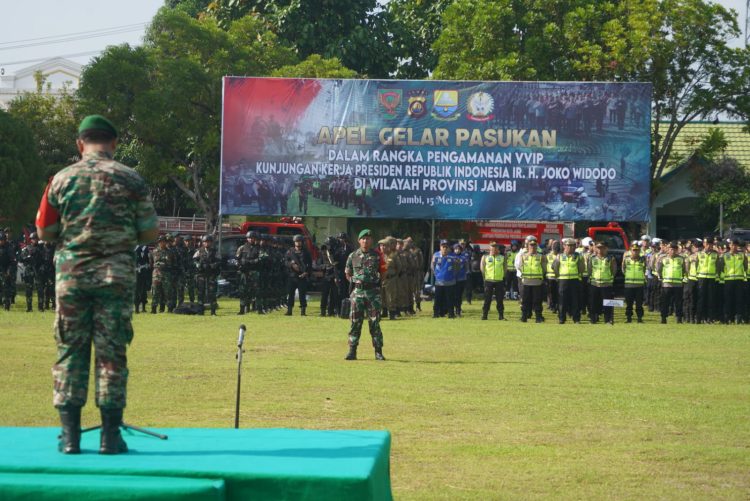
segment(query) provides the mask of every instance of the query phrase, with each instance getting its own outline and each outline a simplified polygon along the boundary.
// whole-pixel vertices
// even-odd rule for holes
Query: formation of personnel
[[[385,261],[385,273],[382,285],[383,291],[381,316],[394,320],[403,315],[415,315],[417,311],[421,311],[422,272],[424,264],[424,258],[421,250],[416,246],[411,238],[399,239],[389,236],[378,242],[379,250]]]
[[[10,238],[11,234],[10,228],[5,228],[0,239],[0,302],[6,310],[10,310],[10,305],[15,303],[16,291],[16,279],[18,271],[18,263],[22,265],[22,278],[25,288],[27,312],[33,311],[33,298],[35,291],[37,295],[37,308],[39,312],[55,308],[55,282],[54,261],[55,249],[54,244],[40,240],[36,233],[30,233],[29,243],[21,249],[18,242]]]

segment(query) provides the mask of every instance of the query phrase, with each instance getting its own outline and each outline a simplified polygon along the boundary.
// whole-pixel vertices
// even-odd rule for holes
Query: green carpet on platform
[[[196,499],[196,492],[207,492],[205,499],[225,499],[384,500],[392,499],[389,468],[390,434],[384,431],[322,431],[279,429],[153,429],[170,437],[167,441],[128,430],[123,433],[131,451],[124,455],[104,456],[98,454],[99,431],[84,433],[81,445],[82,455],[62,455],[56,449],[59,428],[0,428],[0,500],[6,491],[24,489],[21,475],[16,481],[11,474],[39,474],[39,482],[29,486],[39,490],[40,485],[49,485],[61,499],[109,499],[96,496],[97,489],[90,489],[85,497],[80,496],[81,489],[68,492],[58,476],[70,475],[70,486],[80,486],[81,479],[92,478],[106,490],[107,482],[117,489],[130,489],[128,483],[111,477],[159,477],[132,483],[132,499],[159,499],[148,492],[171,484],[186,495],[169,499]],[[205,479],[224,482],[223,491],[220,484],[180,482],[180,479]]]

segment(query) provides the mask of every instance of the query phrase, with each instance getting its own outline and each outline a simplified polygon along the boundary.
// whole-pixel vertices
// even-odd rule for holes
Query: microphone
[[[243,344],[246,330],[246,327],[243,323],[239,328],[239,332],[237,344],[238,347],[241,348]]]

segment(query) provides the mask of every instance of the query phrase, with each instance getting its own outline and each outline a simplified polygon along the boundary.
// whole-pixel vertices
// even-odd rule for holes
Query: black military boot
[[[302,316],[306,316],[306,307],[300,307],[300,315]]]
[[[141,312],[139,310],[140,306],[139,304],[135,304],[135,307],[134,312],[137,314]]]
[[[287,307],[287,310],[284,315],[287,316],[292,316],[292,312],[293,308],[291,307]]]
[[[128,447],[121,435],[120,429],[122,422],[123,409],[109,409],[101,408],[100,411],[102,420],[100,444],[99,454],[118,454],[128,452]]]
[[[157,313],[157,309],[156,304],[152,304],[151,311],[152,314],[156,314]]]
[[[488,318],[488,311],[484,311],[483,309],[481,320],[487,320]]]
[[[345,358],[345,360],[356,360],[357,358],[357,347],[355,346],[350,346],[349,351]]]
[[[32,312],[33,310],[33,306],[32,302],[28,301],[27,302],[27,308],[26,312]]]
[[[211,306],[211,316],[216,316],[216,306],[217,305],[213,304]]]
[[[375,348],[375,359],[379,361],[384,361],[386,360],[382,353],[382,347],[380,348]]]
[[[390,310],[389,311],[389,320],[397,320],[396,311],[392,309]]]
[[[499,312],[498,315],[498,320],[502,321],[506,320],[503,312]]]
[[[80,446],[81,428],[80,424],[81,418],[81,408],[70,406],[58,408],[62,426],[62,432],[59,437],[58,450],[65,454],[80,454]]]
[[[239,309],[238,315],[244,315],[246,312],[246,308],[244,304],[241,304],[240,307],[240,311]]]
[[[159,312],[162,313],[165,311],[165,305],[163,304],[162,303],[159,307]]]

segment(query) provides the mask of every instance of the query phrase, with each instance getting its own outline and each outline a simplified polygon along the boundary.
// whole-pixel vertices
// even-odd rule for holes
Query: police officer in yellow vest
[[[630,252],[623,257],[622,266],[622,270],[625,278],[624,283],[624,294],[626,305],[626,323],[632,323],[633,308],[634,302],[637,322],[642,324],[644,312],[643,305],[646,280],[646,261],[645,257],[641,256],[641,248],[637,245],[630,247]]]
[[[484,301],[482,313],[482,320],[487,320],[489,311],[492,302],[493,294],[496,298],[496,302],[498,315],[499,320],[505,320],[504,315],[504,281],[507,271],[507,267],[508,263],[506,259],[504,246],[500,245],[495,242],[490,242],[490,255],[483,255],[480,262],[480,268],[484,282]]]
[[[739,240],[735,239],[730,242],[729,251],[722,256],[724,277],[725,282],[724,287],[724,323],[730,323],[734,322],[738,324],[743,323],[744,291],[748,267],[746,255],[741,251],[742,244]]]
[[[579,304],[580,294],[581,278],[585,269],[585,264],[583,256],[576,251],[576,241],[570,237],[563,240],[563,252],[556,257],[552,264],[552,269],[558,283],[558,320],[560,324],[565,324],[568,313],[572,318],[574,323],[580,323],[580,308]]]
[[[687,243],[686,247],[687,251],[684,256],[686,260],[687,270],[687,279],[684,283],[683,292],[683,310],[685,322],[694,324],[697,323],[697,280],[698,254],[702,249],[702,242],[697,239]]]
[[[709,236],[704,239],[704,248],[702,252],[698,253],[698,263],[697,268],[698,288],[697,323],[712,323],[717,319],[716,312],[717,307],[716,296],[716,280],[722,270],[723,261],[719,259],[718,253],[714,249],[714,238]]]
[[[678,253],[679,245],[677,242],[670,242],[667,256],[659,260],[656,271],[661,281],[661,295],[660,299],[661,319],[661,324],[666,324],[670,310],[670,306],[674,308],[675,315],[678,323],[682,323],[683,319],[683,283],[687,276],[688,268],[685,258]]]
[[[536,319],[536,324],[545,321],[542,315],[543,283],[547,267],[546,262],[546,257],[538,251],[538,244],[535,237],[531,236],[526,239],[526,250],[523,255],[516,258],[520,267],[522,291],[522,310],[521,321],[526,322],[530,317],[533,309]]]
[[[616,261],[613,256],[608,255],[608,246],[603,242],[596,243],[596,254],[590,258],[588,263],[589,281],[589,318],[592,324],[597,324],[599,317],[603,312],[605,323],[614,324],[614,316],[613,307],[603,305],[604,299],[613,299],[613,284],[617,266]]]

